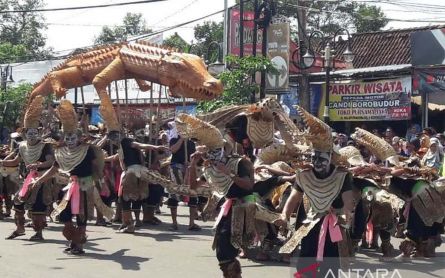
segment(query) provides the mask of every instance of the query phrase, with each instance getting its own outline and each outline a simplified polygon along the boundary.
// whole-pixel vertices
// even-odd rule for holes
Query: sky
[[[46,43],[57,51],[92,45],[94,41],[94,37],[99,34],[103,25],[119,25],[127,12],[138,13],[142,13],[146,21],[149,28],[156,30],[175,25],[201,17],[224,9],[224,0],[166,0],[168,1],[144,4],[97,9],[56,12],[47,12],[44,15],[48,24],[48,28],[46,34],[48,39]],[[44,0],[47,4],[46,8],[66,7],[126,2],[130,2],[134,0]],[[164,33],[164,39],[177,32],[188,41],[193,40],[193,28],[195,23]],[[222,14],[206,19],[208,20],[219,21],[223,20]],[[233,5],[236,0],[228,0],[229,5]]]
[[[97,9],[51,12],[44,13],[48,26],[46,33],[48,39],[46,43],[57,51],[72,49],[92,45],[95,37],[99,34],[103,25],[116,25],[121,24],[123,18],[127,12],[142,13],[150,29],[157,30],[191,20],[223,9],[225,0],[168,0],[163,2]],[[415,19],[424,19],[442,22],[409,22],[391,21],[385,29],[392,28],[404,28],[429,25],[445,24],[445,0],[365,0],[360,2],[368,1],[381,7],[387,16],[392,19],[410,20]],[[46,8],[52,8],[93,5],[125,2],[129,0],[46,0]],[[204,20],[164,33],[164,39],[176,32],[186,40],[190,42],[193,38],[193,26],[202,22]],[[443,7],[419,8],[411,4],[439,5]],[[211,17],[206,20],[222,21],[222,14]],[[229,7],[234,4],[236,0],[228,0]]]

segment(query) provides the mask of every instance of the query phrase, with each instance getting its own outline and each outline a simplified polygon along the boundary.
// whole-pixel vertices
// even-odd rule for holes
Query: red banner
[[[240,28],[241,24],[240,15],[240,10],[232,9],[230,13],[230,22],[229,45],[229,53],[236,55],[240,55]],[[244,48],[244,56],[252,55],[253,51],[254,19],[254,12],[248,11],[244,11],[244,30],[243,34]],[[258,30],[257,39],[257,53],[260,54],[262,49],[262,30]]]

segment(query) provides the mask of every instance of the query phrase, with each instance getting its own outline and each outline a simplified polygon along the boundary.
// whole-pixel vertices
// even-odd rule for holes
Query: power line
[[[127,40],[128,42],[133,41],[152,36],[168,31],[178,28],[180,28],[191,23],[210,17],[223,12],[225,10],[222,10],[215,12],[195,19],[179,24],[173,26],[167,27],[163,29],[146,34],[136,36]],[[34,59],[26,61],[22,61],[20,65],[22,65],[31,62],[62,59],[66,58],[71,55],[60,55],[58,56],[56,55],[52,57],[45,59]],[[54,52],[56,53],[67,52],[76,50],[77,49],[90,48],[99,46],[96,44],[92,45],[80,47],[69,49],[57,51]],[[238,4],[236,4],[229,8],[232,8],[238,6]],[[16,57],[18,58],[22,58],[23,56],[21,57]],[[24,56],[27,57],[32,57],[30,56]]]
[[[111,26],[108,24],[90,24],[72,23],[57,23],[51,22],[53,23],[45,23],[46,25],[55,26],[64,26],[83,27],[98,27]],[[150,29],[155,28],[166,28],[169,26],[162,26],[156,25],[158,26],[150,25],[145,26]],[[128,25],[126,25],[111,25],[114,27],[124,27]],[[191,27],[177,27],[180,28],[194,28],[190,26]]]
[[[84,6],[71,7],[59,8],[37,9],[29,10],[6,10],[0,11],[0,14],[13,13],[21,13],[40,12],[48,12],[57,11],[78,10],[87,9],[102,8],[120,6],[125,6],[139,4],[152,3],[157,2],[168,1],[166,0],[145,0],[143,1],[126,2],[107,4],[98,5]]]
[[[168,19],[182,12],[187,9],[191,6],[195,4],[195,3],[199,1],[200,0],[192,0],[192,1],[180,9],[181,10],[176,11],[173,13],[154,23],[152,24],[155,25],[156,25],[163,22]]]
[[[445,10],[445,6],[443,5],[429,4],[421,4],[412,2],[398,1],[393,1],[373,0],[354,0],[354,2],[370,3],[381,4],[385,4],[397,6],[407,8],[413,8],[418,9],[429,10],[434,9]]]
[[[147,34],[137,36],[128,40],[129,42],[132,41],[136,41],[136,40],[148,37],[162,33],[168,31],[181,27],[188,24],[196,22],[215,15],[218,14],[222,13],[224,10],[220,10],[211,14],[195,19],[179,24],[166,28]]]

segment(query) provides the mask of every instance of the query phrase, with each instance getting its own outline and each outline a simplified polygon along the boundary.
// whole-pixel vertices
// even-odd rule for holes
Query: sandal
[[[159,224],[162,224],[163,223],[162,220],[158,219],[160,218],[154,217],[153,217],[152,221],[153,220]]]
[[[20,233],[21,232],[14,231],[12,234],[5,238],[7,240],[13,239],[17,237],[25,235],[25,233],[24,232]]]
[[[95,226],[101,226],[106,227],[107,226],[107,222],[104,220],[98,220],[100,221],[96,221]]]
[[[70,254],[75,255],[80,255],[85,254],[85,251],[79,248],[71,248],[70,253]]]
[[[43,241],[44,239],[41,233],[37,233],[35,234],[28,239],[31,241]]]
[[[144,224],[152,225],[155,226],[160,224],[162,224],[154,219],[149,219],[151,220],[146,220],[145,219]]]
[[[243,251],[245,250],[241,250],[238,255],[239,258],[243,259],[247,258],[247,254]]]
[[[172,224],[170,228],[169,227],[169,231],[177,231],[178,229],[178,225],[176,224]]]
[[[201,231],[202,229],[199,225],[195,224],[191,226],[187,229],[190,231]]]
[[[268,254],[261,252],[260,252],[256,255],[255,259],[256,261],[265,262],[263,261],[268,261],[270,260],[270,256]]]
[[[73,248],[74,248],[74,244],[72,243],[70,243],[68,247],[63,250],[64,253],[70,253]]]

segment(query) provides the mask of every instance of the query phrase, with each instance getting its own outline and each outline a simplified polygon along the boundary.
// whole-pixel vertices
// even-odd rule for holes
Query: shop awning
[[[443,105],[432,103],[430,102],[428,105],[428,109],[431,110],[435,110],[444,111],[445,109],[445,105]],[[416,97],[411,97],[411,102],[417,104],[417,105],[421,105],[421,97],[419,96],[414,96]]]

